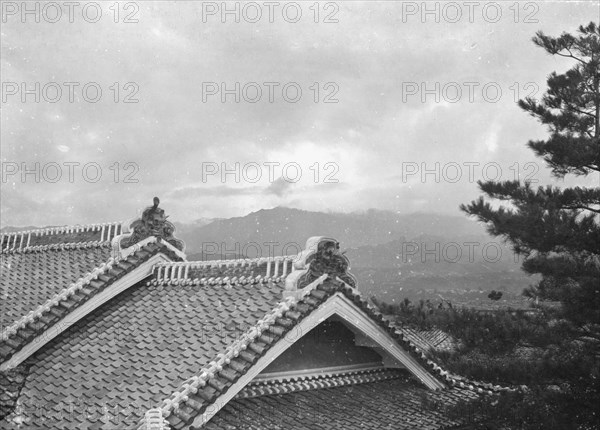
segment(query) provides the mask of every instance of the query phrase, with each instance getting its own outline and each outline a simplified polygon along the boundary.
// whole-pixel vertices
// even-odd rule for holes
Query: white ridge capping
[[[325,305],[318,308],[305,317],[298,325],[301,332],[305,333],[333,315],[339,316],[345,325],[353,331],[360,332],[373,339],[383,351],[401,363],[425,385],[432,390],[444,389],[446,385],[431,374],[429,370],[413,357],[401,346],[391,336],[385,329],[354,305],[343,293],[338,292],[329,298]],[[277,341],[266,354],[262,356],[225,392],[221,392],[217,396],[205,410],[194,418],[192,426],[198,428],[206,424],[212,417],[241,391],[251,381],[259,375],[262,370],[289,347],[289,342]],[[185,401],[185,397],[172,396],[173,400],[167,402],[170,409],[177,409],[177,404],[172,404],[175,399]],[[297,303],[294,299],[290,298],[292,307]]]
[[[258,266],[264,263],[267,265],[266,275],[263,277],[259,275],[260,279],[276,279],[284,277],[294,272],[293,264],[290,271],[288,270],[287,263],[296,259],[297,255],[287,256],[264,257],[224,260],[191,261],[171,262],[165,262],[157,263],[154,270],[158,281],[182,281],[188,279],[190,269],[199,269],[209,267],[235,267],[239,265],[241,267],[250,266],[254,264]],[[211,278],[215,282],[225,280],[234,284],[242,278],[235,277],[230,280],[223,277]],[[179,251],[163,240],[163,243],[167,246],[174,252]],[[275,272],[272,274],[271,264],[275,264]],[[182,259],[186,256],[180,251]],[[280,270],[280,262],[284,266]]]
[[[241,336],[241,337],[228,347],[225,353],[217,355],[217,359],[210,362],[208,366],[204,367],[199,375],[194,376],[184,383],[181,390],[176,393],[169,399],[164,400],[161,408],[164,416],[169,416],[172,410],[178,409],[180,403],[186,400],[190,393],[196,393],[199,387],[205,386],[208,379],[211,379],[218,371],[222,370],[224,364],[228,364],[232,359],[238,356],[240,352],[246,348],[253,340],[261,335],[263,331],[273,324],[276,319],[280,317],[296,303],[296,299],[289,297],[280,302],[276,307]]]
[[[151,409],[146,412],[142,421],[142,425],[141,429],[146,430],[169,430],[170,428],[169,424],[163,417],[161,409]]]
[[[120,245],[119,242],[120,236],[116,236],[112,241],[113,247],[114,250],[116,244],[116,250],[117,252],[115,256],[119,259],[125,259],[130,255],[138,251],[142,247],[147,245],[151,243],[155,243],[157,241],[157,237],[151,236],[129,247],[124,249],[120,249]]]
[[[6,244],[3,246],[2,251],[29,249],[32,235],[39,237],[62,234],[67,234],[100,230],[101,234],[99,242],[104,242],[110,240],[110,235],[104,236],[105,226],[109,226],[109,233],[111,229],[114,235],[122,224],[121,222],[110,222],[112,223],[80,224],[42,228],[27,230],[5,233],[0,234],[0,243],[7,239]]]
[[[132,233],[124,227],[124,224],[120,223],[121,227],[121,233],[114,236],[111,240],[111,244],[113,251],[113,257],[117,259],[125,259],[132,253],[138,251],[141,247],[150,243],[154,243],[158,241],[158,238],[154,236],[150,236],[127,248],[121,249],[120,243],[125,237],[130,237]],[[176,248],[168,242],[161,239],[160,243],[172,252],[185,261],[187,261],[187,257],[185,253]],[[118,227],[115,227],[114,231],[115,235]],[[110,226],[109,228],[109,234],[110,232]]]
[[[192,377],[183,385],[181,390],[173,395],[171,399],[167,399],[163,401],[162,411],[164,416],[169,416],[172,409],[177,409],[180,402],[185,401],[190,393],[196,393],[199,387],[205,386],[208,379],[212,378],[219,371],[242,351],[256,338],[261,336],[262,332],[270,326],[287,311],[296,305],[299,299],[310,293],[310,291],[322,283],[329,275],[324,274],[303,289],[300,297],[285,297],[279,304],[248,330],[236,341],[227,348],[225,353],[217,354],[217,359],[210,362],[209,365],[203,368],[200,374]]]
[[[186,254],[175,247],[168,242],[164,240],[161,240],[161,244],[163,245],[172,252],[176,254],[177,256],[187,262],[187,258]]]
[[[70,284],[70,286],[62,290],[37,308],[22,317],[2,332],[1,339],[5,340],[16,333],[17,331],[41,316],[45,312],[82,288],[94,279],[97,279],[99,275],[110,270],[115,262],[111,257],[106,263],[103,263],[78,279],[75,283]]]
[[[131,286],[147,277],[151,274],[152,267],[159,261],[165,261],[168,257],[161,254],[153,255],[148,261],[143,262],[137,269],[125,274],[125,276],[115,281],[107,288],[97,294],[77,308],[67,314],[60,320],[52,325],[57,329],[47,330],[38,336],[13,355],[10,360],[0,364],[0,371],[4,371],[14,367],[30,356],[70,326],[90,312]],[[99,266],[95,271],[97,273],[90,273],[80,279],[82,284],[98,276],[101,270],[108,270],[111,265],[116,263],[116,260],[110,259],[108,264]],[[68,297],[69,293],[68,289],[64,289],[61,293],[54,297],[53,302],[55,304]],[[77,284],[73,284],[69,289],[78,287],[79,280]]]

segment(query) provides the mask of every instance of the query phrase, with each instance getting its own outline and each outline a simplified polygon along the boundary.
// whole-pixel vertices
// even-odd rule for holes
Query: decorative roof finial
[[[182,251],[184,250],[184,242],[174,237],[175,227],[172,223],[168,221],[163,209],[159,208],[160,200],[158,197],[153,197],[153,206],[147,207],[143,212],[141,218],[136,220],[130,225],[131,235],[122,239],[120,243],[121,248],[127,248],[151,236],[156,237],[165,241]]]
[[[356,281],[353,275],[348,272],[350,265],[349,260],[344,253],[340,251],[340,245],[338,241],[334,239],[321,237],[317,242],[316,251],[309,256],[306,260],[309,271],[306,278],[299,287],[309,284],[324,274],[328,274],[333,277],[338,277],[352,287],[356,287]]]
[[[350,266],[348,258],[340,250],[339,242],[335,239],[321,236],[316,236],[308,239],[306,245],[306,249],[299,254],[294,265],[295,271],[290,274],[286,279],[285,296],[300,290],[315,281],[323,275],[326,274],[335,279],[337,277],[352,287],[356,288],[356,279],[349,271]]]

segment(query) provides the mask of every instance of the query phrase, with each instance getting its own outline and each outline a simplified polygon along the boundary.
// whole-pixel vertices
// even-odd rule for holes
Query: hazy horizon
[[[329,215],[365,215],[369,212],[374,211],[397,214],[399,216],[414,216],[421,215],[451,217],[462,217],[459,215],[422,211],[417,211],[410,213],[401,213],[392,210],[371,208],[349,212],[321,211],[301,209],[284,206],[274,206],[276,207],[258,209],[238,216],[226,217],[203,217],[184,222],[174,218],[169,214],[168,207],[164,207],[170,221],[176,224],[191,226],[199,223],[238,218],[242,218],[264,210],[268,211],[276,209],[288,209],[314,213],[319,213]],[[64,223],[37,225],[30,224],[18,225],[8,225],[1,224],[0,231],[7,229],[44,228],[60,227],[65,226],[104,223],[121,222],[125,223],[132,220],[141,214],[141,213],[147,206],[141,208],[134,214],[124,219],[106,219],[93,221],[89,223]],[[478,224],[479,221],[468,217],[465,214],[464,218]]]

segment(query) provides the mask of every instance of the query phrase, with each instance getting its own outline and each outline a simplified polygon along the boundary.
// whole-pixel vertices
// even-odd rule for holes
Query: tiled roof
[[[5,372],[0,372],[0,421],[13,410],[25,381],[28,371],[28,365],[20,365],[15,368]]]
[[[43,246],[47,245],[74,244],[81,244],[93,242],[100,243],[109,243],[116,236],[122,233],[123,228],[120,222],[111,223],[57,227],[43,228],[31,230],[6,233],[0,234],[0,252],[16,252],[24,250],[39,249]]]
[[[15,323],[26,314],[33,311],[70,284],[74,282],[83,275],[108,260],[111,255],[111,240],[122,231],[121,223],[106,223],[81,226],[67,226],[6,233],[0,235],[0,269],[2,274],[0,281],[0,332]]]
[[[154,280],[149,282],[140,282],[97,310],[36,355],[20,397],[21,415],[28,428],[59,429],[132,428],[152,405],[158,404],[178,388],[181,383],[199,371],[281,300],[282,286],[274,283],[250,283],[233,287],[226,285],[183,285],[165,284]],[[34,405],[44,405],[46,410],[36,409]]]
[[[153,258],[151,263],[167,259],[180,260],[182,253],[153,237],[127,249],[115,248],[114,238],[126,237],[121,222],[76,226],[56,227],[0,234],[0,268],[2,273],[0,284],[0,419],[13,412],[17,399],[25,386],[34,359],[26,360],[37,350],[62,332],[68,331],[69,326],[99,305],[128,286],[119,279],[136,279],[141,275],[127,276],[160,251],[163,257]],[[120,282],[118,288],[110,288]]]
[[[141,417],[156,415],[151,409],[158,407],[173,429],[187,428],[239,379],[245,376],[257,361],[284,340],[286,333],[330,300],[343,296],[379,326],[419,364],[444,385],[452,388],[447,393],[463,392],[457,387],[464,387],[481,392],[498,388],[459,380],[429,360],[412,340],[365,301],[355,289],[336,276],[324,273],[301,291],[289,291],[290,275],[294,257],[271,259],[241,260],[231,262],[188,262],[155,264],[153,275],[127,288],[116,297],[96,308],[29,358],[23,365],[29,368],[27,378],[18,382],[20,393],[16,409],[1,425],[7,429],[120,429],[141,427]],[[148,242],[149,238],[135,246],[137,253],[125,252],[126,258],[116,261],[76,284],[77,290],[70,292],[42,312],[33,314],[32,318],[47,328],[53,324],[51,313],[59,319],[105,289],[118,278],[136,271],[140,264],[159,252],[175,252],[170,258],[177,261],[179,254],[164,243]],[[8,357],[40,333],[28,322],[0,343],[0,349]],[[329,383],[343,386],[343,379]],[[6,252],[27,254],[24,250]],[[287,391],[299,391],[288,385]]]
[[[251,382],[235,396],[239,398],[257,397],[272,394],[279,394],[316,389],[336,387],[371,382],[393,379],[406,375],[406,370],[401,372],[397,369],[389,369],[381,367],[379,368],[331,372],[321,372],[313,374],[291,377],[276,378],[275,380],[257,380]]]
[[[3,329],[9,326],[28,313],[36,309],[69,285],[75,282],[86,273],[108,260],[111,255],[110,243],[92,243],[76,246],[64,246],[55,249],[41,250],[29,250],[0,254],[0,260],[2,275],[0,281],[1,294],[0,307],[0,323]]]
[[[121,260],[116,260],[110,257],[102,263],[94,262],[98,267],[94,268],[84,277],[69,286],[64,277],[59,275],[62,271],[69,272],[71,259],[66,257],[78,258],[83,263],[87,255],[88,244],[74,251],[77,252],[57,255],[52,249],[42,253],[53,260],[44,278],[31,280],[29,284],[22,282],[14,282],[23,287],[23,295],[28,296],[27,287],[36,291],[31,293],[32,296],[39,296],[38,291],[44,291],[46,283],[49,279],[56,279],[54,283],[50,284],[53,290],[44,303],[40,304],[23,319],[3,330],[0,340],[0,363],[4,363],[10,360],[12,356],[38,337],[42,336],[58,322],[62,320],[72,312],[124,276],[132,271],[163,249],[160,243],[150,243]],[[18,268],[12,268],[8,273],[20,273]],[[31,266],[31,272],[36,273],[36,266]],[[96,248],[97,244],[91,244],[91,249]],[[17,274],[15,281],[21,280]],[[29,255],[29,253],[12,255]],[[104,258],[107,254],[99,255]]]
[[[277,395],[267,395],[259,397],[234,399],[218,412],[203,428],[207,430],[278,430],[283,428],[298,430],[336,430],[341,429],[348,430],[357,429],[430,430],[448,428],[462,424],[457,420],[450,420],[443,411],[432,409],[425,404],[425,398],[430,405],[439,402],[447,406],[463,401],[473,400],[478,397],[473,391],[457,388],[439,391],[429,391],[404,372],[399,372],[402,376],[397,378],[362,384],[295,392]]]
[[[449,351],[455,349],[458,342],[450,335],[439,329],[423,330],[419,330],[412,328],[406,327],[393,323],[394,327],[399,330],[409,339],[422,350],[428,352],[433,350],[442,351]]]
[[[307,296],[298,302],[288,301],[289,305],[281,306],[270,321],[261,323],[247,332],[247,341],[241,346],[230,345],[228,349],[215,357],[210,365],[185,382],[171,397],[163,402],[162,409],[173,429],[187,428],[193,421],[195,417],[205,412],[221,394],[225,392],[264,354],[301,320],[337,293],[342,293],[353,300],[355,304],[383,327],[419,362],[442,381],[451,386],[467,386],[479,392],[493,391],[501,388],[488,384],[476,384],[459,381],[430,360],[415,345],[363,299],[355,289],[342,282],[326,279],[324,283],[317,283]]]

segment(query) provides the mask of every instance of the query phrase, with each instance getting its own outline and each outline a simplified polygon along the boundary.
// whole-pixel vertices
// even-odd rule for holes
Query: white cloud
[[[75,103],[22,103],[17,95],[2,106],[0,136],[3,161],[32,163],[65,162],[97,162],[105,171],[101,182],[93,183],[80,180],[52,184],[18,180],[8,190],[2,186],[2,224],[23,225],[125,219],[139,206],[148,205],[154,195],[165,196],[174,220],[187,221],[202,216],[212,217],[241,215],[250,210],[282,204],[317,209],[393,208],[404,211],[426,208],[456,213],[456,203],[469,200],[478,194],[475,183],[434,184],[417,181],[409,185],[398,180],[403,162],[430,163],[496,161],[505,166],[537,160],[541,175],[545,168],[525,147],[526,140],[545,137],[545,129],[516,107],[511,85],[536,82],[542,91],[548,73],[568,67],[568,61],[557,62],[530,42],[537,29],[556,35],[589,21],[594,4],[541,3],[535,24],[515,23],[508,11],[497,25],[480,21],[451,24],[421,23],[418,18],[403,23],[400,2],[341,2],[337,25],[305,21],[294,25],[280,20],[270,24],[202,22],[199,2],[140,2],[139,24],[116,24],[110,19],[96,23],[24,24],[17,20],[3,24],[1,69],[4,81],[100,82],[104,91],[100,103],[87,103],[77,94]],[[302,180],[275,193],[264,194],[270,185],[266,166],[262,180],[256,184],[202,183],[202,162],[232,163],[297,162],[302,170]],[[300,103],[227,103],[202,101],[202,81],[226,82],[299,82],[305,94]],[[444,83],[470,81],[499,83],[504,97],[496,103],[485,103],[478,94],[476,102],[422,101],[420,95],[406,100],[401,91],[404,82]],[[254,187],[248,192],[187,198],[173,191],[218,185]],[[114,82],[138,84],[137,104],[112,103]],[[317,82],[321,89],[328,81],[338,84],[338,103],[313,102],[310,86]],[[137,165],[136,183],[124,183],[126,161]],[[51,211],[40,211],[30,200],[50,201]],[[118,182],[109,166],[120,163]],[[338,183],[323,183],[326,176],[331,173]],[[271,181],[283,176],[279,169]],[[60,208],[73,208],[69,214]]]

